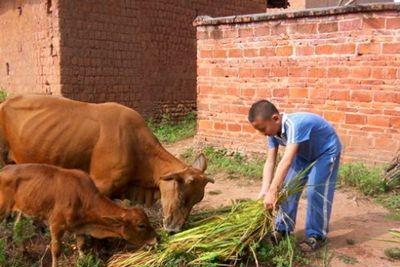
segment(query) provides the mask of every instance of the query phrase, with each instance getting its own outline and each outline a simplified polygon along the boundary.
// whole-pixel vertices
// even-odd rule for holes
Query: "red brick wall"
[[[139,1],[135,0],[99,1],[78,1],[60,0],[61,52],[61,72],[62,94],[71,98],[92,102],[115,101],[134,108],[148,116],[156,116],[165,112],[180,115],[196,107],[196,31],[191,24],[197,15],[228,15],[261,12],[265,11],[265,0],[248,1],[244,0],[197,0],[193,1],[155,0]]]
[[[0,88],[6,89],[12,93],[60,93],[59,55],[58,53],[59,41],[58,22],[57,13],[53,11],[52,7],[47,7],[47,1],[33,0],[26,1],[10,0],[0,0]]]
[[[336,10],[297,12],[286,14],[248,16],[236,18],[237,23],[233,23],[230,19],[197,19],[197,49],[198,131],[196,140],[201,143],[223,146],[243,151],[262,152],[266,150],[265,138],[254,132],[247,120],[247,113],[250,106],[254,101],[265,98],[275,103],[281,111],[289,112],[302,111],[310,111],[320,114],[333,123],[339,134],[344,145],[344,159],[377,162],[389,161],[400,146],[400,21],[399,14],[400,6],[391,4],[360,7],[341,8]]]

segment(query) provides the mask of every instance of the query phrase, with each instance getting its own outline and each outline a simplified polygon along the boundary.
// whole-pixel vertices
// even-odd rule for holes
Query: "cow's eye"
[[[141,230],[144,230],[146,227],[146,225],[142,223],[140,224],[138,224],[138,228]]]

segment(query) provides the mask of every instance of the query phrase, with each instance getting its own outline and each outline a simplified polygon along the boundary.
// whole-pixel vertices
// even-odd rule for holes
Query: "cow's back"
[[[52,164],[68,168],[78,168],[89,172],[92,152],[103,132],[105,127],[113,127],[118,128],[115,124],[118,119],[120,113],[123,108],[116,105],[112,107],[106,104],[92,104],[75,101],[59,97],[41,96],[30,95],[32,96],[20,96],[6,100],[0,106],[1,117],[0,124],[13,160],[18,163],[43,163]]]

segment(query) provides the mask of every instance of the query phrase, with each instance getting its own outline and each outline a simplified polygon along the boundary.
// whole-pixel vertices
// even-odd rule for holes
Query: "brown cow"
[[[77,243],[80,253],[84,240],[82,235],[87,234],[96,238],[121,237],[137,247],[147,244],[152,246],[156,241],[156,235],[154,229],[150,226],[149,219],[142,209],[136,208],[123,208],[116,204],[100,193],[88,175],[81,170],[69,170],[47,164],[19,164],[6,166],[0,173],[0,215],[3,216],[12,211],[19,211],[27,215],[36,217],[41,220],[48,221],[51,237],[52,267],[57,266],[57,259],[60,253],[60,240],[66,231],[77,234]]]
[[[203,198],[206,184],[213,181],[203,175],[207,165],[205,157],[201,155],[197,158],[192,166],[188,166],[165,150],[149,129],[141,116],[133,110],[115,103],[93,104],[75,101],[59,97],[32,95],[13,97],[0,104],[0,154],[5,162],[10,161],[18,163],[46,163],[68,168],[74,168],[83,170],[89,173],[100,192],[110,197],[120,198],[123,196],[143,200],[150,205],[153,201],[154,196],[160,197],[164,216],[164,226],[168,231],[173,232],[179,231],[186,220],[194,204],[200,202]]]

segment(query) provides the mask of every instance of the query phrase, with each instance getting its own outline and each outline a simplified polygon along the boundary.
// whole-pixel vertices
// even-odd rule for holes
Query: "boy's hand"
[[[275,191],[269,190],[269,191],[266,195],[264,201],[264,206],[266,210],[271,210],[271,211],[276,209],[277,199],[277,193]]]

